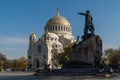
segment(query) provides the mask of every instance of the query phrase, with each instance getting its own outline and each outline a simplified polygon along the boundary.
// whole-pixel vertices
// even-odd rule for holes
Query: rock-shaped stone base
[[[93,35],[91,36],[85,40],[84,40],[80,42],[79,43],[77,46],[72,52],[70,56],[70,58],[68,62],[64,65],[63,64],[63,68],[74,68],[89,67],[95,67],[99,64],[102,54],[102,42],[101,38],[97,35]]]

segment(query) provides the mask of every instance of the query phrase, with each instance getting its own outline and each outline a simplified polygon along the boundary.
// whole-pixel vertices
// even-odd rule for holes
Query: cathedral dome
[[[48,21],[46,25],[47,26],[49,26],[55,24],[60,24],[68,26],[70,26],[70,24],[66,18],[62,16],[61,17],[58,13],[56,16],[54,16],[48,20]]]
[[[71,34],[71,29],[72,29],[70,24],[68,20],[64,17],[60,15],[59,16],[59,12],[57,9],[57,14],[48,20],[47,24],[46,22],[45,31],[49,30],[48,31],[50,32],[58,34],[56,35],[67,34]]]

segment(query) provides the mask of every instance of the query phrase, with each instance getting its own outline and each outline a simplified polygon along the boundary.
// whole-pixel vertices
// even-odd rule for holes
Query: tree
[[[60,65],[64,64],[69,60],[70,56],[70,55],[72,51],[73,44],[68,45],[70,46],[64,47],[64,52],[63,53],[59,53],[57,56],[56,54],[56,58],[55,58]]]
[[[27,59],[24,57],[22,57],[18,59],[19,61],[19,69],[21,70],[25,70],[27,68],[28,62],[27,64]]]
[[[7,59],[6,60],[4,63],[4,69],[11,68],[11,60]]]
[[[12,69],[16,71],[17,70],[19,66],[18,63],[19,63],[18,59],[15,59],[11,61],[11,69]]]
[[[119,66],[120,68],[120,47],[117,51],[117,61],[118,59],[117,63]]]
[[[12,60],[11,63],[11,68],[16,71],[17,70],[25,70],[27,67],[27,63],[28,65],[27,60],[27,59],[23,57],[20,57],[22,58]]]
[[[6,61],[6,56],[4,55],[0,52],[0,71],[2,71],[5,67],[4,68],[4,64]]]
[[[108,60],[109,60],[109,64],[110,64],[117,67],[120,66],[120,49],[114,49],[110,48],[112,49],[106,49],[105,51],[105,55]],[[104,61],[105,61],[105,60],[104,59]]]
[[[0,60],[5,61],[6,60],[6,56],[4,55],[0,52]]]
[[[6,58],[6,56],[0,52],[0,71],[2,71],[4,69],[10,68],[14,70],[25,70],[27,68],[28,62],[27,64],[27,59],[24,57],[23,57],[16,59],[11,60]]]

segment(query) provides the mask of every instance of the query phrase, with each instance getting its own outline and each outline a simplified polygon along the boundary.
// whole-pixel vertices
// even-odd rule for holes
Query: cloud
[[[0,37],[0,44],[28,44],[28,39],[23,37]]]
[[[7,57],[7,58],[11,59],[9,58],[13,59],[11,58],[16,58],[24,56],[26,56],[28,46],[29,42],[29,39],[27,37],[23,36],[12,37],[8,36],[0,36],[0,52],[6,55]]]

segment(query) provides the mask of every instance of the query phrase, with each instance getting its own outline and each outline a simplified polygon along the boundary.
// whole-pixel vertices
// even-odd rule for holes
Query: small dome
[[[36,34],[34,32],[30,34],[30,38],[36,38]]]
[[[62,24],[68,26],[70,26],[70,24],[66,18],[62,16],[59,15],[59,11],[57,9],[57,13],[56,16],[54,16],[48,20],[47,25],[46,23],[46,27],[51,25],[52,23],[52,25],[55,24]]]

